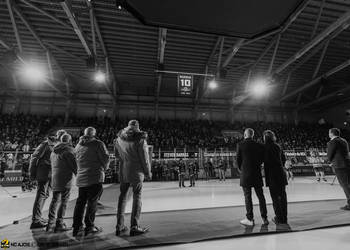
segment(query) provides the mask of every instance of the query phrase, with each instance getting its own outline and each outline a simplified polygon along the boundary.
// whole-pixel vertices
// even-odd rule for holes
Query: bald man
[[[76,159],[78,168],[76,184],[79,188],[79,193],[74,211],[73,222],[73,236],[78,236],[79,233],[83,231],[82,224],[85,207],[87,205],[84,222],[85,222],[85,235],[100,233],[102,229],[95,226],[94,223],[98,200],[103,191],[102,183],[104,182],[105,172],[109,164],[109,153],[104,143],[96,138],[96,129],[92,127],[87,127],[84,132],[84,136],[80,137],[79,142],[75,148]]]
[[[261,172],[261,168],[264,158],[264,149],[263,145],[253,140],[254,134],[254,130],[248,127],[244,132],[244,140],[238,144],[237,151],[237,161],[238,167],[240,171],[240,185],[243,190],[245,198],[246,212],[246,219],[243,219],[240,223],[246,226],[255,226],[253,211],[252,196],[252,188],[254,188],[256,194],[259,200],[260,211],[263,222],[263,225],[267,225],[269,223],[267,217],[267,211],[265,198],[263,192],[263,181]]]

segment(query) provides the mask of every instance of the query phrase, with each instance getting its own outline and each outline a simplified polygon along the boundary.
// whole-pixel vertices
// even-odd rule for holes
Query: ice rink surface
[[[244,204],[244,197],[238,179],[230,179],[225,182],[219,182],[218,180],[202,181],[197,181],[196,187],[179,188],[177,182],[148,182],[144,183],[143,195],[143,204],[142,211],[146,212],[180,210],[216,207],[236,206]],[[222,249],[257,249],[256,246],[260,249],[299,249],[297,250],[309,249],[330,249],[349,249],[350,245],[350,227],[337,227],[337,228],[314,230],[310,231],[260,236],[246,237],[222,240],[209,241],[191,244],[158,247],[157,249],[213,249],[218,246]],[[343,191],[336,181],[335,185],[330,185],[333,179],[333,176],[327,176],[328,183],[323,182],[319,183],[312,177],[297,177],[287,186],[288,202],[316,201],[317,200],[336,200],[345,198]],[[0,226],[11,224],[14,220],[18,220],[31,215],[32,204],[35,196],[35,192],[23,193],[19,187],[0,187],[0,197],[1,201],[0,206]],[[111,197],[106,201],[104,198],[104,205],[109,206],[116,207],[117,193],[115,197]],[[76,199],[77,195],[77,188],[72,188],[71,199]],[[265,188],[265,195],[268,203],[272,203],[267,189]],[[50,198],[45,205],[44,209],[48,209]],[[128,202],[127,213],[131,208],[131,202]],[[255,204],[257,201],[256,197],[253,195]],[[242,219],[244,216],[244,211],[242,211]]]

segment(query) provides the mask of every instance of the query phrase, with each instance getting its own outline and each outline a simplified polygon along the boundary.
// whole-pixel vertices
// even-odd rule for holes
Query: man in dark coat
[[[73,176],[77,174],[77,165],[75,157],[74,150],[71,143],[71,136],[68,134],[64,134],[59,136],[60,142],[55,145],[51,154],[52,178],[52,187],[53,195],[51,203],[49,209],[49,216],[48,225],[46,231],[51,232],[55,231],[56,232],[66,231],[69,230],[63,221],[67,205],[69,199]],[[57,219],[56,218],[56,210],[58,206],[58,210]]]
[[[269,130],[266,130],[263,135],[264,135],[265,148],[264,153],[264,166],[265,174],[266,186],[269,187],[271,198],[273,202],[273,206],[275,213],[275,218],[272,220],[277,224],[287,224],[287,195],[285,190],[285,186],[288,185],[286,174],[284,168],[285,158],[284,154],[276,142],[276,138],[275,133]]]
[[[124,223],[124,216],[127,199],[127,195],[130,185],[133,190],[133,200],[131,216],[131,223],[130,236],[134,236],[146,233],[149,229],[138,226],[141,213],[141,197],[143,182],[145,177],[151,179],[152,177],[148,146],[146,141],[147,137],[147,133],[139,130],[139,122],[135,120],[130,120],[127,127],[125,128],[118,133],[118,137],[115,141],[115,155],[119,158],[121,163],[120,170],[120,194],[118,204],[116,234],[118,236],[124,233],[128,230]]]
[[[237,160],[238,168],[240,171],[240,185],[242,186],[245,198],[246,212],[246,219],[242,220],[240,223],[247,226],[254,226],[254,220],[252,198],[252,188],[254,188],[256,194],[259,200],[260,212],[263,220],[263,224],[266,225],[269,223],[267,217],[267,211],[265,198],[263,192],[263,183],[261,171],[261,166],[263,161],[264,153],[264,149],[262,144],[258,143],[253,140],[254,134],[254,130],[248,127],[244,132],[244,141],[238,144],[237,149]]]
[[[219,162],[218,166],[219,176],[219,181],[225,181],[226,179],[226,175],[225,177],[226,172],[226,168],[227,168],[226,162],[222,159],[220,159]]]
[[[199,166],[198,162],[196,160],[194,163],[195,178],[195,180],[198,180]]]
[[[55,142],[56,138],[50,136],[36,148],[34,152],[31,156],[29,170],[30,175],[30,179],[37,181],[37,191],[36,196],[33,207],[31,229],[47,227],[47,223],[42,217],[42,209],[46,200],[49,196],[50,191],[51,187],[51,165],[50,158],[51,152]]]
[[[182,187],[186,187],[185,184],[186,165],[185,164],[183,160],[181,158],[177,163],[177,168],[176,168],[178,175],[179,182],[179,186],[180,188]]]
[[[75,146],[75,152],[78,169],[77,174],[76,184],[79,188],[79,192],[74,211],[73,220],[73,236],[77,236],[83,229],[82,224],[86,204],[87,204],[84,222],[85,222],[85,235],[100,233],[103,230],[94,225],[95,218],[95,214],[97,210],[97,203],[103,191],[103,184],[105,176],[105,172],[109,165],[109,153],[104,143],[96,138],[96,129],[92,127],[89,127],[84,130],[84,136],[80,137],[79,143]]]
[[[195,185],[195,181],[196,169],[194,161],[193,163],[192,161],[189,165],[188,170],[189,174],[190,186],[188,187],[194,187]]]
[[[329,134],[330,140],[327,145],[327,152],[328,160],[330,161],[336,175],[338,179],[339,183],[343,189],[347,199],[347,204],[340,209],[346,210],[350,210],[350,165],[349,148],[348,144],[346,140],[340,137],[340,130],[336,128],[329,129]]]

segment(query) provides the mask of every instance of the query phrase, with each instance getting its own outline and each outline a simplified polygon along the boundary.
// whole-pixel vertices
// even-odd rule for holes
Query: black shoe
[[[265,226],[269,225],[269,220],[266,218],[262,218],[263,224],[261,224]]]
[[[47,223],[41,222],[43,221],[40,221],[36,222],[32,222],[30,228],[30,229],[34,229],[43,228],[47,226]]]
[[[350,211],[350,205],[346,205],[340,208],[341,210],[345,210]]]
[[[64,232],[69,231],[73,228],[67,227],[65,223],[61,223],[63,224],[56,224],[55,231],[56,232]]]
[[[48,224],[46,228],[46,232],[50,233],[54,233],[55,231],[55,226],[52,224]]]
[[[128,231],[128,227],[125,226],[121,227],[117,226],[116,229],[116,236],[121,236],[119,235],[123,234]]]
[[[77,228],[74,228],[73,226],[73,237],[77,237],[80,233],[81,235],[84,230],[82,226],[81,226]]]
[[[47,224],[48,222],[48,220],[43,218],[40,218],[40,221]]]
[[[327,179],[324,178],[323,181],[326,182],[327,182]]]
[[[287,220],[280,220],[275,216],[276,217],[272,218],[272,222],[276,224],[276,225],[287,224]]]
[[[317,179],[317,182],[320,182],[320,179]]]
[[[277,225],[278,223],[279,225],[279,223],[276,217],[274,217],[273,219],[272,217],[272,222]]]
[[[85,236],[93,235],[96,234],[101,233],[103,231],[102,228],[101,228],[94,226],[95,227],[86,228],[85,231]]]
[[[135,236],[144,234],[148,232],[149,230],[149,228],[133,227],[132,227],[130,231],[130,236]]]

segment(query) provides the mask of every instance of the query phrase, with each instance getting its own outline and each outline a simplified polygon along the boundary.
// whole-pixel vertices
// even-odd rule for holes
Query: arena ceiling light
[[[212,90],[216,89],[218,86],[218,84],[216,80],[214,79],[213,79],[208,83],[208,87]]]
[[[96,72],[94,78],[96,82],[100,83],[104,83],[106,81],[106,77],[105,73],[99,70],[99,71]]]
[[[24,81],[27,81],[32,83],[36,83],[44,81],[46,78],[46,70],[42,67],[39,65],[32,63],[27,63],[23,65],[19,73],[21,77],[22,77]]]
[[[250,94],[255,97],[260,98],[261,98],[265,96],[269,93],[270,87],[270,81],[264,78],[260,78],[262,79],[257,79],[253,82],[252,83],[250,89]]]

